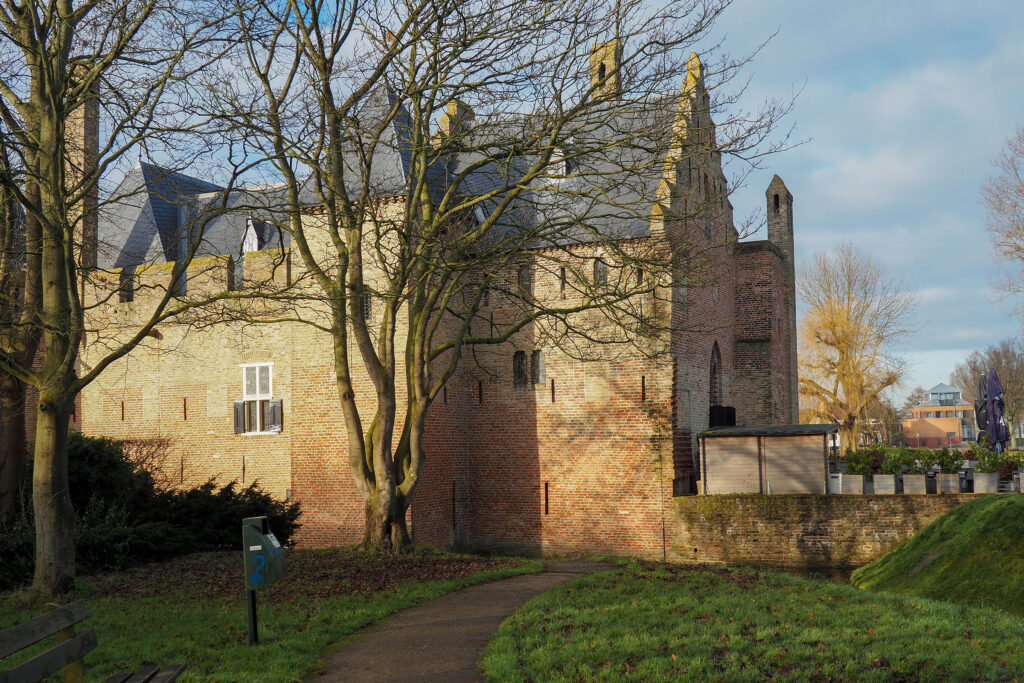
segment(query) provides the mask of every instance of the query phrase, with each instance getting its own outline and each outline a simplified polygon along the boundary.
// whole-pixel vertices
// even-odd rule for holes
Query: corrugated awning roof
[[[798,436],[831,434],[837,432],[839,428],[839,424],[798,424],[796,425],[776,425],[715,427],[698,435],[702,437],[774,436]]]

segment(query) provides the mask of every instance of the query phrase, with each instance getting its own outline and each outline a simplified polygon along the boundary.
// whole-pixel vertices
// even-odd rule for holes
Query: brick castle
[[[794,423],[797,415],[793,225],[793,198],[777,175],[766,190],[768,240],[739,242],[705,91],[703,66],[694,54],[681,95],[675,96],[678,145],[649,200],[649,221],[623,238],[653,248],[695,244],[707,250],[707,266],[700,280],[674,279],[661,314],[671,323],[660,336],[668,353],[652,358],[638,352],[579,360],[546,343],[528,328],[463,365],[431,408],[425,442],[428,454],[410,512],[410,529],[415,542],[544,554],[599,553],[662,555],[665,521],[675,495],[695,491],[697,434],[708,427],[711,406],[732,406],[739,425]],[[346,435],[338,404],[330,336],[298,321],[254,325],[241,319],[207,325],[195,316],[162,324],[129,355],[111,366],[83,392],[79,418],[84,432],[122,439],[167,438],[171,446],[164,467],[182,485],[216,478],[259,483],[272,494],[303,503],[300,543],[307,546],[355,543],[362,537],[365,508],[349,470]],[[302,278],[285,240],[252,211],[227,212],[210,231],[209,250],[191,263],[184,282],[171,282],[178,230],[192,200],[219,189],[207,181],[140,163],[122,183],[125,199],[108,207],[99,218],[99,277],[84,295],[91,306],[91,327],[109,335],[126,334],[168,287],[184,287],[191,293],[222,290],[246,282],[265,281],[285,289]],[[539,302],[575,296],[561,273],[538,266],[526,275],[533,295]],[[87,366],[103,350],[103,338],[93,335],[81,358]],[[487,305],[492,325],[502,323],[506,304],[496,295]],[[614,51],[601,46],[594,53],[602,71],[616,68]],[[580,270],[608,255],[580,251]],[[396,194],[380,198],[399,211],[405,198]],[[444,125],[467,117],[457,107]]]

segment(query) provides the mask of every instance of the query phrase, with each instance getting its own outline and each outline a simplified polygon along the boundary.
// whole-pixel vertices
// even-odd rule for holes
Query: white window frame
[[[249,411],[253,408],[249,407],[254,404],[257,430],[247,430],[241,433],[245,435],[265,434],[276,433],[280,430],[266,430],[263,423],[264,405],[273,399],[273,362],[262,362],[260,363],[246,363],[239,366],[242,370],[242,399],[246,407],[246,428],[249,424]],[[248,368],[259,368],[268,367],[268,392],[259,392],[259,369],[256,370],[256,393],[252,395],[248,394],[246,388],[246,374]]]

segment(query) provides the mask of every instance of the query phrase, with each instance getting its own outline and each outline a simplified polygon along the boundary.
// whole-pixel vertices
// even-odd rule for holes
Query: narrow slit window
[[[134,300],[135,288],[135,277],[134,279],[135,270],[134,266],[125,266],[122,270],[119,276],[119,302],[124,303],[132,302]]]
[[[361,296],[362,314],[364,320],[369,321],[372,319],[372,295],[367,292]]]
[[[532,292],[531,287],[531,273],[528,265],[523,265],[519,267],[517,275],[517,281],[519,289],[525,294],[529,294]]]
[[[531,359],[532,379],[532,384],[543,384],[546,380],[545,357],[543,351],[539,350],[533,350]]]
[[[594,263],[593,281],[595,287],[603,287],[607,286],[608,278],[608,264],[603,259],[597,258]]]
[[[560,298],[565,300],[566,294],[566,267],[561,265],[559,274],[560,294]]]
[[[524,387],[528,385],[527,362],[526,352],[521,350],[513,353],[513,385],[517,387]]]

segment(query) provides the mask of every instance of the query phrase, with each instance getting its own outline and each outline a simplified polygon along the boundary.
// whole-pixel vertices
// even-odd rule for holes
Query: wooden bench
[[[31,683],[43,680],[61,670],[65,682],[81,682],[85,680],[82,658],[97,646],[96,636],[92,629],[76,634],[74,627],[89,616],[85,606],[79,601],[52,610],[41,616],[0,632],[0,660],[56,634],[58,642],[56,646],[11,669],[0,672],[0,683]],[[186,664],[159,669],[154,668],[136,673],[118,674],[107,679],[108,683],[146,683],[168,683],[175,680],[184,671]]]

